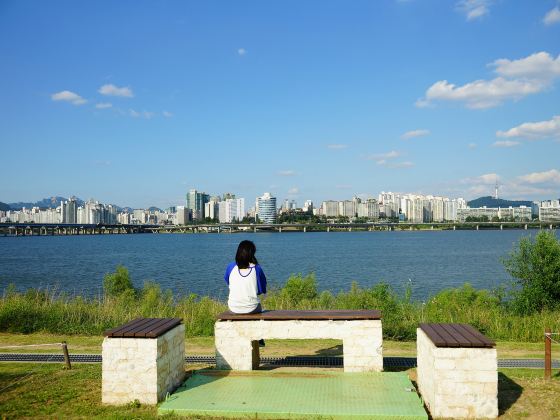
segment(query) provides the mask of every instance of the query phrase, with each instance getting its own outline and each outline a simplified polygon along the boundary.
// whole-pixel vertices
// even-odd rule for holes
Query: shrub
[[[316,281],[314,273],[312,273],[304,277],[300,274],[290,276],[281,292],[282,296],[286,299],[293,305],[297,305],[301,303],[305,300],[311,300],[316,298],[318,294],[317,289]]]
[[[114,273],[109,273],[105,275],[103,282],[103,288],[106,296],[113,297],[117,297],[128,291],[133,291],[135,290],[129,275],[128,269],[122,265],[118,265]]]
[[[515,311],[522,314],[528,314],[548,309],[553,310],[560,306],[560,242],[552,232],[540,231],[535,238],[527,237],[522,237],[507,259],[503,260],[506,270],[514,277],[517,288],[512,291],[513,298],[511,303]]]

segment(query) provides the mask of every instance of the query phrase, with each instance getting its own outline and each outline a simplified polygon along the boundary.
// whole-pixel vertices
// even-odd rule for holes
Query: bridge
[[[7,236],[40,236],[63,235],[82,235],[115,234],[152,233],[149,229],[157,226],[153,225],[117,224],[78,224],[46,223],[0,223],[0,235]]]
[[[65,224],[17,223],[0,223],[0,236],[39,236],[62,235],[88,235],[121,234],[155,233],[159,234],[172,233],[210,233],[265,232],[331,232],[374,231],[405,231],[428,230],[493,230],[516,229],[559,229],[560,221],[546,222],[533,221],[531,222],[476,222],[454,223],[385,223],[381,222],[371,223],[350,223],[292,224],[211,224],[169,225],[108,224]]]
[[[410,223],[404,222],[396,223],[350,223],[292,224],[197,224],[177,226],[153,226],[145,229],[154,233],[215,233],[256,232],[341,232],[364,231],[404,231],[427,230],[487,230],[492,229],[496,230],[513,229],[559,229],[560,221],[548,222],[533,221],[535,222],[476,222],[454,223]]]

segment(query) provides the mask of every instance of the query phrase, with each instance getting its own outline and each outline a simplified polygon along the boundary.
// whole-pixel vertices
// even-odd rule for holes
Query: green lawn
[[[39,333],[27,334],[18,334],[0,333],[0,353],[5,352],[30,353],[36,352],[49,353],[55,353],[60,352],[60,346],[44,347],[10,348],[1,347],[5,346],[67,342],[70,353],[101,354],[101,344],[104,338],[100,336],[79,336],[75,335],[69,336]],[[260,351],[262,356],[325,355],[342,355],[342,342],[337,340],[267,340],[267,346]],[[498,358],[544,358],[544,343],[497,342]],[[192,355],[214,355],[214,337],[192,337],[186,339],[186,353]],[[409,342],[384,340],[384,356],[416,356],[416,342]],[[553,353],[553,358],[560,359],[560,344],[554,344],[552,349]]]
[[[127,406],[106,406],[101,404],[101,364],[75,364],[72,370],[64,370],[60,364],[2,363],[0,367],[0,418],[21,418],[44,417],[71,418],[154,418],[157,414],[155,407],[131,404]],[[519,369],[500,369],[499,394],[501,419],[515,419],[523,417],[539,419],[548,419],[559,418],[558,403],[560,396],[560,373],[556,373],[551,381],[543,380],[543,370]],[[408,371],[411,378],[415,379],[415,368]]]
[[[101,364],[74,364],[72,370],[64,370],[61,364],[0,363],[0,418],[62,417],[83,418],[154,418],[157,413],[155,407],[130,405],[118,407],[101,405]],[[544,381],[542,369],[501,369],[499,380],[501,418],[514,419],[523,417],[539,419],[560,418],[558,403],[560,399],[560,372],[556,372],[552,381]],[[40,347],[8,349],[1,346],[52,343],[67,341],[70,353],[101,353],[102,336],[65,336],[45,334],[4,334],[0,334],[0,352],[60,352],[60,347]],[[342,342],[335,340],[267,340],[262,356],[295,355],[339,355],[342,350]],[[544,343],[525,343],[499,342],[497,346],[499,358],[543,358]],[[214,354],[214,337],[197,337],[186,339],[186,350],[188,354]],[[384,356],[415,356],[415,342],[398,342],[384,340]],[[553,345],[553,358],[560,358],[560,345]],[[411,379],[415,379],[415,369],[409,369]]]

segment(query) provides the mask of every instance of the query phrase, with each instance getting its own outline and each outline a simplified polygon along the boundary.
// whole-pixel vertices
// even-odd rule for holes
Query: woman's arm
[[[227,266],[226,271],[224,277],[225,282],[229,285],[229,275],[236,265],[236,264],[234,261]]]
[[[258,295],[266,293],[266,289],[267,283],[266,277],[260,265],[256,265],[255,267],[256,271],[257,283],[257,293]]]

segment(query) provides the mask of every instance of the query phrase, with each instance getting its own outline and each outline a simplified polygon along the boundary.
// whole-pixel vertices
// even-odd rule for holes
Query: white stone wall
[[[105,338],[102,347],[102,402],[109,404],[124,404],[138,399],[143,404],[155,404],[165,398],[167,392],[171,392],[183,382],[185,374],[184,366],[185,344],[184,340],[185,332],[185,326],[181,324],[157,338]]]
[[[497,357],[496,348],[442,348],[436,347],[424,332],[418,327],[417,332],[417,378],[418,388],[425,403],[433,417],[464,418],[494,418],[498,416],[498,388]]]
[[[344,364],[344,371],[349,372],[383,371],[382,342],[382,327],[381,320],[354,320],[350,321],[324,320],[301,321],[295,320],[286,321],[282,320],[273,321],[267,320],[244,320],[242,321],[216,321],[215,328],[216,360],[218,369],[251,370],[258,367],[258,347],[255,342],[260,339],[339,339],[343,340]]]

